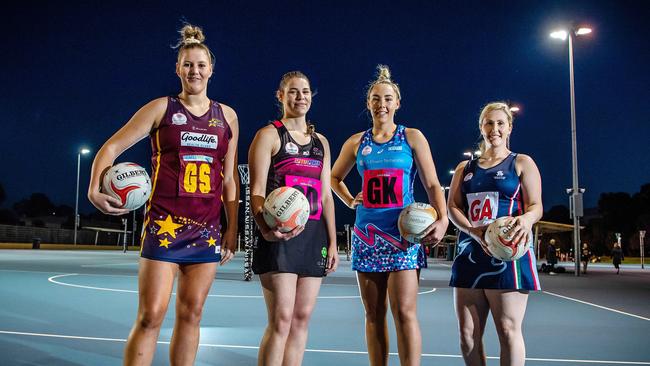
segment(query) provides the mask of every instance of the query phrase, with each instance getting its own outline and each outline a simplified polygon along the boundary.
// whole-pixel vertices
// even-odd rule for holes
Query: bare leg
[[[495,324],[501,346],[500,357],[500,365],[505,366],[523,366],[525,363],[525,345],[522,330],[522,324],[525,314],[528,296],[528,291],[508,290],[485,290]]]
[[[421,359],[422,342],[419,324],[417,317],[417,296],[419,279],[417,270],[402,270],[404,271],[390,272],[388,280],[388,295],[392,312],[396,327],[399,358],[401,366],[419,366]]]
[[[205,301],[216,273],[216,263],[201,263],[199,264],[185,264],[180,266],[178,282],[176,305],[176,319],[170,345],[170,361],[171,365],[190,365],[194,364],[199,342],[200,332],[200,322]]]
[[[320,277],[298,277],[296,290],[296,294],[292,320],[290,330],[285,346],[284,353],[283,366],[301,366],[308,336],[308,325],[311,315],[316,303],[322,280]]]
[[[123,365],[151,365],[156,348],[156,344],[162,323],[167,310],[173,286],[174,278],[179,266],[173,263],[152,260],[141,258],[139,266],[139,301],[137,317],[129,335],[124,352]]]
[[[370,366],[383,366],[387,365],[388,357],[388,332],[386,320],[387,304],[388,273],[371,273],[357,272],[357,278],[362,301],[365,309],[365,317],[366,339],[367,342]]]
[[[486,366],[486,357],[483,345],[482,340],[489,311],[489,304],[483,289],[454,288],[454,293],[455,309],[459,324],[460,342],[461,351],[466,365],[475,366]]]
[[[297,274],[287,273],[279,273],[275,272],[260,275],[267,311],[268,323],[260,345],[258,356],[258,366],[278,366],[282,365],[286,343],[291,329],[291,325],[296,299],[296,289],[298,278]]]

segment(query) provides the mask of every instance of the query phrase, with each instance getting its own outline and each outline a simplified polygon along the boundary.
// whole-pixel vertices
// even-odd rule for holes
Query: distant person
[[[624,258],[621,246],[617,241],[613,245],[612,253],[611,255],[613,264],[617,271],[616,273],[619,274],[620,272],[620,265]]]
[[[428,141],[419,130],[395,123],[395,115],[401,104],[400,88],[392,79],[388,67],[379,65],[377,78],[368,87],[366,98],[366,107],[372,119],[372,127],[351,136],[344,144],[332,170],[332,188],[339,198],[350,208],[357,212],[352,237],[352,269],[357,271],[357,278],[365,313],[365,326],[370,366],[387,365],[389,349],[386,309],[390,306],[396,328],[399,359],[402,366],[420,365],[422,343],[419,323],[417,317],[418,270],[427,265],[423,246],[437,244],[442,240],[448,225],[444,196],[436,172]],[[427,228],[428,232],[420,243],[411,243],[402,238],[397,227],[398,218],[402,208],[414,202],[413,189],[416,173],[424,187],[430,204],[438,211],[439,219]],[[354,167],[362,177],[362,189],[354,195],[343,181]]]
[[[459,324],[461,353],[467,365],[486,365],[486,357],[482,340],[488,315],[492,313],[500,343],[500,365],[524,365],[526,352],[522,328],[529,292],[541,290],[532,244],[519,260],[504,262],[491,257],[485,248],[484,236],[487,225],[499,217],[512,216],[507,223],[512,226],[513,240],[527,242],[532,234],[531,228],[543,215],[540,173],[534,161],[527,155],[514,153],[509,150],[509,141],[513,127],[513,116],[508,105],[501,102],[494,102],[486,105],[481,111],[478,126],[483,139],[480,146],[481,154],[479,158],[461,162],[456,168],[451,184],[448,206],[450,219],[460,231],[458,254],[453,263],[450,284],[454,289],[455,308]]]
[[[558,262],[556,252],[555,242],[556,243],[555,239],[551,239],[548,244],[547,249],[547,253],[546,258],[548,269],[547,269],[549,274],[551,275],[555,275],[555,266]]]
[[[150,365],[156,349],[160,329],[167,312],[176,276],[175,322],[169,348],[171,365],[189,365],[194,363],[199,342],[200,322],[205,301],[216,273],[217,263],[225,264],[232,258],[236,246],[238,201],[236,164],[238,131],[238,120],[234,109],[207,98],[207,85],[213,73],[213,55],[204,43],[205,38],[201,28],[187,24],[181,30],[176,69],[182,88],[179,94],[155,99],[144,106],[117,132],[99,150],[93,164],[88,194],[90,201],[104,214],[123,215],[129,211],[119,208],[119,201],[99,191],[102,174],[122,152],[148,135],[152,141],[152,193],[146,207],[139,267],[139,305],[136,319],[125,346],[124,365]],[[228,225],[222,237],[220,225],[223,205]]]
[[[583,270],[582,273],[585,274],[587,273],[587,268],[588,264],[591,259],[592,255],[592,252],[591,252],[587,242],[583,242],[581,250],[581,261],[583,266]]]
[[[334,204],[330,187],[330,150],[328,141],[322,134],[315,132],[315,126],[307,122],[307,114],[311,106],[313,94],[308,77],[298,70],[284,74],[275,95],[282,109],[282,118],[272,122],[258,131],[250,147],[248,160],[251,174],[251,206],[257,226],[257,245],[253,253],[253,271],[259,275],[267,308],[268,323],[259,348],[258,365],[298,365],[302,363],[308,335],[308,323],[315,305],[323,277],[336,270],[338,264]],[[264,220],[262,212],[265,198],[272,190],[283,186],[289,186],[299,189],[307,196],[311,211],[307,224],[287,233],[269,227]]]

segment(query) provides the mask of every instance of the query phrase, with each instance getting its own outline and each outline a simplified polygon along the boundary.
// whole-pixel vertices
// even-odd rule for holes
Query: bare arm
[[[461,231],[471,236],[480,243],[484,244],[482,239],[485,231],[485,226],[479,227],[473,227],[471,223],[466,216],[464,210],[463,199],[461,190],[461,186],[463,178],[463,172],[468,162],[463,160],[456,168],[452,180],[449,194],[448,209],[449,217],[453,224]]]
[[[541,177],[538,169],[533,159],[526,155],[522,154],[518,154],[515,163],[515,168],[520,178],[524,209],[524,214],[516,217],[511,222],[514,227],[514,240],[518,241],[524,239],[526,242],[531,232],[532,227],[536,222],[540,220],[543,214],[542,196],[541,189]]]
[[[335,211],[333,199],[331,191],[331,159],[329,143],[325,137],[319,134],[319,139],[323,142],[324,152],[323,167],[320,178],[322,186],[321,189],[322,195],[321,199],[323,208],[323,219],[325,222],[328,240],[328,251],[326,271],[329,273],[335,271],[338,265],[338,250],[336,240]]]
[[[361,132],[350,137],[344,144],[339,155],[332,168],[331,175],[331,188],[342,201],[350,208],[354,209],[357,205],[362,203],[362,192],[360,192],[355,196],[352,195],[344,182],[344,180],[356,163],[356,153],[358,149],[363,132]]]
[[[237,169],[237,165],[239,128],[238,118],[236,112],[228,106],[222,104],[223,111],[230,128],[232,135],[228,145],[228,149],[224,158],[223,171],[223,201],[227,223],[227,228],[222,241],[222,254],[221,265],[227,263],[234,255],[236,244],[236,240],[238,229],[239,188],[238,181],[239,177]]]
[[[154,100],[150,102],[137,111],[127,123],[110,138],[104,144],[97,153],[93,162],[89,187],[88,190],[88,197],[91,202],[96,207],[102,212],[106,214],[117,215],[128,213],[128,210],[118,208],[120,204],[119,200],[99,192],[101,183],[100,181],[104,171],[112,165],[116,158],[126,150],[145,137],[159,124],[163,117],[167,107],[167,98],[163,97]]]
[[[274,241],[287,240],[294,237],[300,233],[304,227],[299,227],[287,233],[282,233],[278,230],[274,230],[269,227],[264,220],[263,215],[263,206],[266,195],[266,185],[268,173],[272,155],[279,151],[280,140],[278,134],[273,126],[266,126],[258,131],[253,141],[250,146],[248,160],[249,166],[251,197],[251,208],[254,219],[264,238],[269,241]]]
[[[448,219],[444,195],[436,173],[435,165],[433,160],[428,142],[424,136],[419,130],[411,128],[406,128],[406,134],[407,140],[414,154],[414,159],[423,185],[427,194],[429,202],[438,212],[438,219],[425,231],[426,233],[422,241],[425,244],[436,244],[440,242],[446,233],[449,221]]]

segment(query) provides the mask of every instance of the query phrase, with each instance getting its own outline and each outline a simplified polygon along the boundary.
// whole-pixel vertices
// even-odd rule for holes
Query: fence
[[[65,229],[45,228],[25,226],[0,225],[0,242],[11,243],[30,243],[35,238],[40,238],[42,243],[65,244],[72,244],[74,240],[74,230]],[[80,229],[77,233],[77,244],[114,245],[122,245],[123,233]],[[127,244],[131,246],[131,234],[127,233]],[[139,238],[136,238],[136,245],[139,245]]]

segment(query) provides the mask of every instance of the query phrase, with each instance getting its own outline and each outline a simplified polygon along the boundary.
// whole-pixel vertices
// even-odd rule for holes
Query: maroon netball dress
[[[220,249],[221,243],[220,227],[222,203],[223,163],[232,134],[219,103],[211,101],[209,110],[203,116],[195,116],[182,105],[178,98],[168,96],[168,105],[165,115],[157,129],[153,130],[150,136],[152,144],[152,192],[146,208],[142,237],[141,256],[149,259],[181,263],[217,262],[221,259]]]

